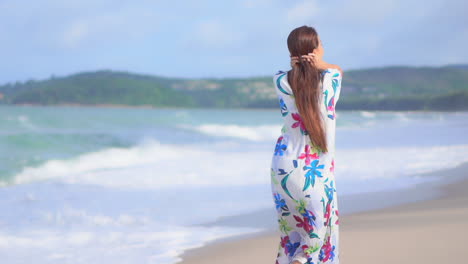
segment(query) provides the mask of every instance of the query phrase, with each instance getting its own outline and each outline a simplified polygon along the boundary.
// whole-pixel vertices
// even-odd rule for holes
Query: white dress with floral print
[[[335,128],[336,124],[335,105],[339,98],[341,87],[341,74],[339,70],[330,68],[322,71],[320,86],[323,95],[320,104],[327,135],[328,152],[321,152],[312,146],[309,136],[296,107],[294,96],[287,79],[287,72],[280,71],[274,75],[273,82],[278,96],[281,113],[284,123],[280,135],[277,140],[271,164],[271,185],[273,197],[278,217],[278,226],[281,233],[276,260],[276,264],[289,264],[296,260],[302,263],[314,264],[325,263],[339,264],[339,232],[338,209],[334,172],[335,160]]]

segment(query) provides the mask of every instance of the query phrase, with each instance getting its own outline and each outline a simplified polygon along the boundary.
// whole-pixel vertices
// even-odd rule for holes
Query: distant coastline
[[[143,108],[147,109],[160,108],[170,108],[168,107],[160,107],[149,105],[134,105],[136,106],[121,104],[89,104],[69,103],[60,103],[51,105],[47,105],[30,103],[19,103],[15,104],[3,104],[3,105],[24,106],[33,106],[42,107],[40,106],[49,107],[53,106],[76,107],[89,107],[110,108]]]
[[[45,105],[150,108],[217,108],[230,109],[234,108],[261,109],[278,108],[278,100],[271,77],[186,79],[155,76],[108,70],[101,70],[93,72],[84,72],[62,77],[52,77],[45,80],[29,80],[25,82],[8,83],[0,86],[0,105]],[[415,110],[428,111],[447,111],[468,110],[468,65],[451,65],[440,67],[412,67],[398,66],[345,71],[340,99],[336,109],[345,110],[378,110],[401,111]]]
[[[105,108],[116,108],[139,109],[178,109],[182,110],[193,109],[205,109],[228,110],[244,110],[248,111],[277,110],[273,107],[260,107],[250,108],[246,107],[228,108],[215,108],[193,107],[189,108],[181,106],[163,106],[143,105],[139,105],[111,104],[88,104],[66,103],[55,104],[51,105],[36,104],[24,103],[19,104],[0,104],[0,106],[36,107],[80,107],[84,108],[88,107]],[[406,112],[457,112],[461,111],[463,112],[468,111],[468,109],[445,109],[441,110],[437,109],[403,109],[396,110],[388,109],[345,109],[337,108],[337,111],[364,112],[370,111],[385,112],[399,112],[397,111]]]

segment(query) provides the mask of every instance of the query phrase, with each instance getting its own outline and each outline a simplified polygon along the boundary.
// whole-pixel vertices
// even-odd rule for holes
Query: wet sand
[[[464,248],[468,240],[468,163],[452,169],[429,173],[429,175],[437,175],[448,178],[448,182],[437,183],[432,191],[426,186],[415,186],[409,189],[391,192],[374,193],[374,197],[380,197],[375,200],[381,203],[400,199],[406,195],[421,196],[427,195],[430,190],[434,194],[428,199],[403,204],[393,205],[382,208],[340,216],[340,263],[345,264],[409,263],[414,264],[445,263],[449,264],[468,263],[468,254]],[[274,227],[265,231],[237,238],[214,241],[203,247],[189,250],[182,255],[182,264],[210,264],[218,263],[231,264],[238,263],[274,264],[278,246],[280,233]]]

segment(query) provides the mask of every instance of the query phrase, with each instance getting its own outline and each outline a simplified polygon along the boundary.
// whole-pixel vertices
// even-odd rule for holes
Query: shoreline
[[[211,108],[197,107],[166,106],[140,105],[112,104],[92,104],[64,103],[47,105],[41,104],[34,104],[26,103],[16,104],[0,103],[0,106],[8,106],[31,107],[69,107],[110,108],[147,109],[170,109],[175,110],[179,109],[183,110],[187,109],[191,110],[195,109],[216,110],[231,110],[262,111],[271,110],[273,111],[277,109],[276,107],[251,107],[253,108],[243,107],[222,108],[216,107]],[[468,112],[468,109],[450,109],[446,110],[438,109],[425,109],[393,110],[353,109],[343,109],[342,112],[384,112],[382,113],[391,112],[401,112],[432,113],[436,112],[445,113],[449,113]]]
[[[440,175],[437,180],[421,183],[402,190],[357,194],[348,196],[348,202],[344,199],[340,198],[340,208],[347,207],[365,200],[370,201],[367,209],[341,214],[340,219],[340,260],[348,264],[359,263],[393,262],[398,263],[457,263],[462,260],[460,252],[468,235],[468,191],[468,161],[456,167],[422,174],[422,176],[429,176]],[[224,263],[274,263],[280,234],[276,227],[271,226],[262,231],[212,240],[199,247],[186,250],[181,254],[177,264],[213,264],[222,259]],[[233,225],[229,218],[262,218],[261,211],[221,219],[205,225]],[[392,203],[382,207],[382,202],[393,201],[397,198],[403,200],[408,199],[412,201],[400,203]],[[445,240],[437,239],[438,235],[444,237],[451,235]],[[393,254],[387,254],[390,248]],[[450,177],[445,182],[443,177]],[[401,255],[407,256],[403,261]]]

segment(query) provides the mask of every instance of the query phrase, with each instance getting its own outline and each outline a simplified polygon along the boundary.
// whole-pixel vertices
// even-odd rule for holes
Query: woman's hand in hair
[[[338,69],[341,73],[342,76],[343,74],[343,72],[340,66],[333,64],[328,63],[324,61],[321,59],[317,59],[317,58],[314,53],[308,53],[310,54],[300,56],[309,62],[312,63],[314,63],[317,68],[321,71],[325,70],[329,68]],[[299,63],[299,58],[296,56],[292,56],[291,59],[291,67],[294,67],[294,65]]]

